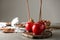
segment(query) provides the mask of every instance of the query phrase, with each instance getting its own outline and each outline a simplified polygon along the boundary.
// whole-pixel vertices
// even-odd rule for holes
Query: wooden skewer
[[[39,20],[43,19],[42,18],[42,0],[40,0],[40,9],[39,16]],[[28,21],[30,18],[30,11],[29,7],[28,0],[26,0],[27,7],[28,11]]]
[[[39,20],[43,19],[42,18],[42,0],[40,0],[40,9],[39,16]]]
[[[27,15],[29,21],[30,17],[30,11],[29,7],[28,0],[26,0],[27,7],[28,11],[28,17]]]

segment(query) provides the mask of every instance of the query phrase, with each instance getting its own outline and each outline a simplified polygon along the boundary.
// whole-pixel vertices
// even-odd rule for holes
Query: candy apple
[[[40,24],[40,32],[43,32],[46,28],[45,29],[46,26],[42,24],[41,26]]]
[[[37,23],[35,23],[32,28],[33,35],[40,35],[40,25]]]
[[[34,24],[34,23],[33,19],[32,19],[28,20],[28,21],[25,25],[26,32],[32,32],[32,27]]]
[[[49,20],[45,20],[44,22],[46,26],[50,26],[51,22]]]
[[[37,22],[40,24],[46,25],[45,26],[46,28],[50,28],[49,27],[51,23],[49,20],[41,20]]]
[[[49,20],[45,20],[44,22],[46,26],[46,29],[48,29],[51,23]]]
[[[39,23],[41,26],[42,24],[45,25],[45,24],[43,20],[41,20],[36,23]]]
[[[39,23],[35,23],[32,28],[33,35],[40,35],[45,29],[45,25]]]

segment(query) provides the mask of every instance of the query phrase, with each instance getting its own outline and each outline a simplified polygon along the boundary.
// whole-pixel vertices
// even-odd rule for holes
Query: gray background
[[[2,22],[7,21],[8,22],[12,20],[13,18],[18,17],[19,17],[19,21],[22,22],[24,22],[28,20],[28,16],[27,18],[28,13],[26,4],[26,0],[0,0],[0,21],[4,21]],[[53,23],[60,23],[60,0],[43,0],[43,9],[42,18],[45,19],[49,20]],[[40,0],[29,0],[30,14],[31,12],[30,16],[31,14],[31,18],[32,18],[36,21],[38,21],[39,17],[39,12],[40,2],[39,4]]]

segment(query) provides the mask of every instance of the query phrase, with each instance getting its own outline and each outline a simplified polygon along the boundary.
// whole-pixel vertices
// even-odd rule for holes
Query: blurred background
[[[0,0],[0,22],[10,22],[13,18],[18,17],[19,17],[19,22],[21,23],[22,22],[26,22],[28,19],[27,14],[28,16],[28,12],[26,4],[26,0]],[[50,20],[53,25],[55,24],[60,25],[59,22],[60,24],[60,0],[43,0],[43,6],[42,11],[43,9],[42,14],[42,18],[45,19]],[[30,17],[34,19],[36,23],[37,20],[38,22],[39,16],[40,4],[40,0],[28,0],[29,4],[30,12]]]

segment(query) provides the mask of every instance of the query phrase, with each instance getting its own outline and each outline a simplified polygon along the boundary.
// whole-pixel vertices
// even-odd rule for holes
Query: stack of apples
[[[37,22],[33,22],[35,21],[33,19],[29,19],[27,23],[25,25],[26,32],[32,32],[34,36],[35,35],[39,35],[47,28],[49,28],[46,26],[50,26],[50,21],[45,20],[41,20]]]

